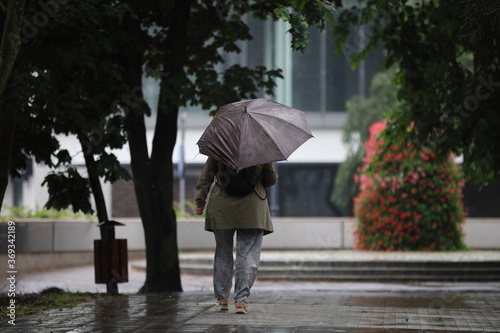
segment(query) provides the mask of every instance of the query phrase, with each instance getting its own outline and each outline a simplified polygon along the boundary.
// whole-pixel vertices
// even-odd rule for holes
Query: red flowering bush
[[[370,139],[365,143],[366,155],[360,176],[354,179],[359,183],[360,193],[354,200],[354,214],[357,220],[356,241],[358,249],[388,251],[444,251],[465,249],[461,227],[465,216],[462,201],[463,178],[451,155],[448,159],[440,158],[426,148],[418,148],[410,142],[402,142],[398,144],[384,142],[381,134],[386,127],[386,122],[377,122],[370,127]]]

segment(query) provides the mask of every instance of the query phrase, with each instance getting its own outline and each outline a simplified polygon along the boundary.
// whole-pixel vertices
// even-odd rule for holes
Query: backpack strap
[[[267,190],[265,186],[263,185],[261,186],[263,186],[265,193],[265,194],[264,198],[261,197],[258,192],[256,188],[258,186],[254,187],[254,191],[258,198],[264,201],[265,200],[268,198]],[[260,171],[258,175],[257,174],[258,179],[257,183],[261,182],[260,181],[261,176],[262,172],[262,168],[260,168]],[[262,184],[262,182],[260,183]]]
[[[263,198],[258,194],[260,193],[258,193],[256,188],[254,188],[254,191],[258,198],[264,201],[265,200],[266,200],[268,196],[266,187],[264,185],[263,187],[265,191],[265,197]]]

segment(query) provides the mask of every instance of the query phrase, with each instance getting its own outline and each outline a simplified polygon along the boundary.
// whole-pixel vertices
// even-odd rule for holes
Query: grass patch
[[[75,306],[76,305],[81,302],[88,301],[100,298],[104,296],[104,294],[89,293],[74,293],[66,292],[58,288],[48,288],[39,293],[17,294],[12,298],[5,294],[0,295],[0,318],[6,318],[10,311],[7,307],[11,304],[11,299],[15,299],[15,312],[16,318],[38,313],[38,312],[49,309],[61,309]]]

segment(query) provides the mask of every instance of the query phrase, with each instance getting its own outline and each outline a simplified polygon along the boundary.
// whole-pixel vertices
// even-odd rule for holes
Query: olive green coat
[[[196,189],[195,204],[199,207],[204,207],[208,199],[208,204],[206,208],[205,230],[210,231],[217,229],[233,229],[244,228],[242,229],[254,228],[263,229],[265,234],[273,233],[273,228],[269,209],[265,187],[269,187],[275,184],[278,178],[277,172],[274,169],[272,163],[269,163],[257,166],[256,173],[260,174],[259,179],[254,192],[244,197],[237,197],[229,195],[214,181],[220,169],[220,162],[209,157],[200,176]],[[209,199],[207,198],[210,191]]]

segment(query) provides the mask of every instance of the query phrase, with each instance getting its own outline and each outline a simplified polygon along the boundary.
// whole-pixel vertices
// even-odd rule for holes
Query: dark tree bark
[[[146,281],[140,292],[163,292],[182,291],[179,265],[175,214],[173,208],[172,181],[172,165],[171,158],[167,155],[163,157],[157,156],[159,153],[168,154],[168,151],[156,152],[149,159],[146,138],[146,129],[144,121],[144,114],[138,110],[145,107],[143,100],[136,109],[129,111],[126,120],[126,125],[129,136],[129,144],[131,156],[131,164],[134,182],[134,186],[145,235],[146,251]],[[140,84],[141,76],[139,72],[135,75],[137,83]]]
[[[88,177],[90,185],[96,208],[97,217],[99,222],[103,222],[108,221],[108,215],[105,200],[100,181],[99,176],[95,171],[95,164],[96,162],[92,153],[86,151],[88,141],[81,133],[78,137],[81,144],[87,171],[88,171]],[[104,228],[100,228],[101,230],[101,239],[107,239],[107,232]]]
[[[153,212],[153,223],[147,223],[143,220],[147,242],[152,244],[153,253],[148,253],[147,260],[148,264],[147,279],[142,291],[182,291],[179,266],[176,218],[173,206],[173,171],[172,154],[176,141],[177,131],[178,109],[173,97],[177,96],[176,85],[176,78],[184,76],[183,69],[186,48],[187,28],[189,23],[190,1],[180,0],[173,2],[171,20],[169,26],[169,34],[166,41],[166,55],[163,68],[165,76],[161,83],[160,95],[157,118],[150,162],[150,176],[152,192],[156,194],[151,208]],[[160,267],[153,267],[159,263],[165,263]]]
[[[12,149],[16,126],[16,114],[11,110],[3,108],[0,102],[0,151],[2,155],[2,158],[0,158],[0,209],[3,202],[4,197],[8,184],[9,178],[9,174],[11,169],[12,153]]]
[[[2,37],[0,47],[0,96],[2,95],[15,62],[20,45],[20,30],[22,23],[22,19],[24,11],[25,0],[9,0],[7,6],[7,12],[3,24]]]
[[[20,40],[19,34],[22,23],[25,1],[23,0],[9,0],[7,6],[7,12],[1,22],[3,24],[2,37],[0,47],[0,100],[4,91],[12,70],[18,53]],[[1,207],[8,184],[10,169],[11,171],[12,148],[16,126],[16,111],[8,108],[0,108],[0,152],[3,156],[0,160],[0,207]]]
[[[125,125],[128,135],[134,186],[145,235],[146,249],[146,282],[139,292],[150,293],[173,292],[182,291],[177,242],[177,223],[173,203],[173,171],[172,154],[176,142],[177,128],[178,107],[173,100],[176,76],[183,75],[183,67],[185,54],[187,29],[190,12],[190,1],[182,0],[176,0],[171,3],[171,16],[165,48],[166,52],[163,70],[159,104],[152,147],[151,156],[148,156],[145,121],[144,116],[148,107],[142,97],[142,89],[135,89],[142,86],[142,76],[143,54],[136,53],[132,59],[129,54],[126,60],[129,64],[129,86],[133,92],[133,100],[128,106],[126,112]],[[138,36],[140,29],[136,27]]]

